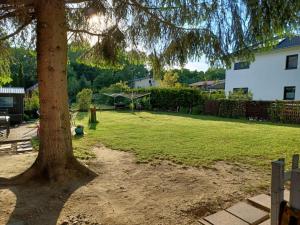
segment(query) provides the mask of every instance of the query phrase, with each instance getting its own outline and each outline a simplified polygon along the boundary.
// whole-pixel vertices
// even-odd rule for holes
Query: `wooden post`
[[[90,123],[97,123],[96,112],[96,108],[94,105],[94,108],[90,108],[91,115],[90,119]]]
[[[298,168],[299,156],[295,155],[293,158],[293,168],[291,174],[291,180],[290,199],[290,206],[294,208],[300,210],[300,169]]]
[[[294,156],[293,154],[292,165],[292,169],[298,169],[299,167],[299,154],[295,154]]]
[[[278,225],[279,223],[279,217],[280,203],[283,201],[284,197],[284,160],[280,159],[281,160],[272,162],[272,169],[271,188],[271,225]]]

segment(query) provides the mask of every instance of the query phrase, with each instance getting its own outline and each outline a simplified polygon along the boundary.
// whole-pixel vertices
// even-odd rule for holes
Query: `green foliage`
[[[152,109],[157,110],[165,110],[176,111],[181,108],[189,108],[188,112],[194,106],[204,104],[204,100],[208,98],[208,94],[198,89],[194,89],[182,87],[180,88],[156,88],[140,89],[134,90],[138,92],[150,93],[150,99]]]
[[[79,111],[86,112],[89,110],[92,100],[92,90],[90,89],[84,89],[78,93],[76,97],[78,106],[79,107]]]
[[[179,77],[177,73],[172,71],[168,71],[164,74],[163,78],[160,83],[162,87],[179,87],[180,83],[179,85],[178,80]]]
[[[232,118],[246,118],[246,103],[245,101],[229,100],[220,100],[219,111],[219,116],[223,117]]]
[[[233,100],[252,100],[253,96],[253,95],[249,90],[249,92],[245,94],[242,90],[237,90],[239,91],[229,92],[228,99]]]
[[[120,81],[116,83],[111,85],[107,88],[103,88],[101,91],[101,93],[115,93],[126,92],[130,90],[130,89],[127,82],[121,81]]]
[[[24,98],[25,111],[36,111],[40,108],[39,99],[39,95],[38,91],[33,91],[31,95],[32,96],[28,96]]]
[[[11,48],[11,52],[12,62],[10,67],[11,73],[12,81],[11,85],[17,87],[23,87],[28,88],[32,86],[37,83],[37,74],[36,70],[37,66],[36,57],[36,53],[35,51],[23,48]]]

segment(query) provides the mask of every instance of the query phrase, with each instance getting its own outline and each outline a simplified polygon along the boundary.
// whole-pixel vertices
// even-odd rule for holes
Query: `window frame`
[[[1,98],[4,99],[10,99],[10,101],[11,105],[7,105],[3,106],[0,104],[0,108],[2,109],[9,108],[13,108],[15,104],[15,101],[13,96],[0,96],[0,100]]]
[[[287,55],[286,58],[286,64],[285,69],[287,70],[291,70],[299,68],[298,67],[298,57],[299,59],[298,54],[294,54],[292,55]],[[289,58],[294,57],[296,56],[297,58],[297,62],[296,67],[289,67]]]
[[[283,100],[286,100],[291,101],[295,100],[296,88],[296,86],[284,86]],[[287,93],[287,90],[285,90],[289,88],[293,88],[294,90],[294,98],[292,99],[286,97]]]
[[[234,63],[234,70],[238,70],[249,69],[250,67],[250,62],[246,61],[242,61]]]
[[[233,88],[233,93],[237,92],[238,91],[243,91],[243,94],[248,94],[249,92],[249,88],[248,87],[244,87],[242,88]]]

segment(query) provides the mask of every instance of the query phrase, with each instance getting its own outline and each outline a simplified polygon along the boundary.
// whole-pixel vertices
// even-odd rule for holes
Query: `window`
[[[242,92],[244,94],[248,94],[248,88],[233,88],[233,93],[240,92]]]
[[[294,100],[295,98],[295,86],[291,86],[287,87],[284,87],[284,100]]]
[[[13,106],[13,97],[0,97],[0,108],[12,108]]]
[[[297,69],[298,63],[298,54],[294,55],[290,55],[286,57],[286,69]]]
[[[234,64],[234,70],[248,69],[250,67],[250,63],[245,61],[243,62],[238,62]]]

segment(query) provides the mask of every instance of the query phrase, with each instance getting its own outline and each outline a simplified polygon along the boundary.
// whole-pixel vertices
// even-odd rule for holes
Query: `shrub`
[[[25,111],[37,111],[39,108],[40,107],[39,102],[39,96],[38,91],[33,91],[31,95],[32,96],[25,97],[24,102],[25,107]]]
[[[252,92],[249,91],[249,92],[245,94],[243,91],[244,90],[237,90],[239,91],[229,92],[228,99],[233,100],[251,100],[253,99],[253,95]]]
[[[78,93],[76,97],[78,106],[79,107],[79,111],[83,111],[87,112],[89,110],[92,100],[92,90],[90,89],[83,89],[82,91]]]

